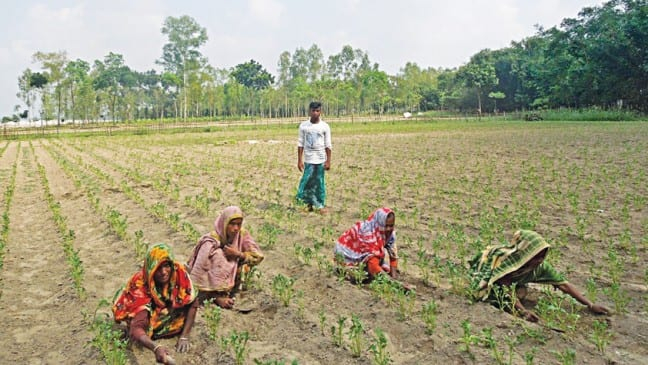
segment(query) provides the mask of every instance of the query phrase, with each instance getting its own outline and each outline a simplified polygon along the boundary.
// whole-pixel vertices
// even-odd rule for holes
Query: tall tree
[[[254,104],[255,104],[255,96],[259,98],[259,111],[261,111],[260,103],[261,103],[259,90],[267,89],[274,81],[274,77],[263,68],[262,65],[254,60],[247,61],[249,62],[236,65],[230,75],[239,83],[245,87],[248,98],[248,115],[250,115]]]
[[[65,80],[64,84],[69,88],[69,93],[71,106],[70,108],[72,121],[74,124],[77,110],[76,101],[80,91],[83,90],[87,91],[87,89],[82,89],[81,86],[84,83],[90,69],[89,63],[78,58],[76,61],[71,61],[66,65],[64,70],[65,74]]]
[[[249,61],[235,66],[231,74],[237,82],[253,90],[261,90],[267,88],[274,83],[274,77],[268,71],[263,68],[263,66],[254,60]]]
[[[168,72],[174,73],[180,77],[182,81],[182,91],[184,96],[183,111],[183,118],[187,118],[188,94],[186,90],[189,74],[196,71],[202,67],[207,61],[200,52],[199,49],[208,40],[206,29],[202,27],[191,17],[185,15],[178,18],[172,17],[166,17],[161,33],[168,36],[168,43],[164,44],[162,58],[159,62],[165,69]]]
[[[61,52],[49,52],[51,53],[38,52],[33,55],[34,62],[40,62],[43,69],[48,70],[48,83],[53,85],[57,100],[56,111],[57,109],[57,124],[60,125],[61,119],[61,113],[63,97],[62,92],[62,82],[64,78],[64,69],[67,62],[67,57],[66,52],[59,51]]]
[[[103,62],[99,61],[95,61],[94,70],[96,74],[94,81],[95,88],[99,90],[104,90],[108,93],[110,100],[109,104],[113,123],[116,119],[118,102],[123,104],[123,99],[126,95],[127,89],[136,85],[136,76],[130,68],[126,66],[122,55],[110,52],[105,58]]]
[[[470,62],[466,65],[461,67],[458,72],[458,75],[463,81],[467,87],[476,89],[478,101],[478,107],[477,109],[480,117],[482,113],[482,94],[486,88],[490,88],[498,84],[498,79],[495,72],[495,69],[490,58],[490,50],[486,49],[471,57]]]

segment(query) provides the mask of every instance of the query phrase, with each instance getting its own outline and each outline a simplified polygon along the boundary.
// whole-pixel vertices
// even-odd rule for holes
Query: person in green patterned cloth
[[[534,312],[526,309],[519,300],[526,295],[526,284],[531,283],[549,284],[571,296],[584,305],[592,312],[596,314],[609,314],[609,309],[591,302],[585,297],[545,260],[550,245],[537,232],[526,230],[518,230],[514,235],[510,244],[504,244],[489,246],[469,261],[471,276],[470,291],[475,300],[487,301],[497,304],[497,296],[507,292],[505,288],[515,286],[516,290],[514,307],[527,321],[536,322],[540,319]]]

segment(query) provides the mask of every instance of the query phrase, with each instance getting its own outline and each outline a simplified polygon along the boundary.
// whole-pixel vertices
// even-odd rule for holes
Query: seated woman
[[[380,208],[375,211],[364,221],[358,222],[339,237],[335,245],[334,253],[336,262],[355,269],[363,264],[370,280],[381,274],[387,274],[394,280],[397,276],[397,264],[398,260],[396,242],[396,236],[394,231],[395,221],[395,214],[390,208]],[[388,256],[388,263],[385,257]]]
[[[115,321],[119,322],[123,321],[127,322],[130,339],[153,351],[157,362],[165,364],[173,364],[174,362],[165,346],[155,343],[154,339],[171,336],[181,333],[176,345],[176,351],[181,352],[187,351],[189,347],[189,335],[195,319],[196,309],[193,303],[197,294],[184,264],[175,261],[169,247],[165,244],[158,244],[153,246],[148,251],[142,269],[134,274],[123,288],[119,290],[116,294],[112,309]]]
[[[253,239],[247,230],[242,228],[243,220],[243,213],[239,207],[231,206],[224,209],[214,223],[214,231],[201,237],[191,256],[188,264],[191,278],[200,291],[198,300],[200,304],[205,300],[212,300],[220,307],[230,309],[234,306],[233,294],[239,287],[242,273],[248,272],[252,266],[258,265],[264,258],[257,243]]]
[[[516,289],[514,308],[528,321],[536,322],[540,319],[535,313],[525,308],[520,301],[526,294],[526,284],[531,283],[549,284],[574,298],[595,314],[609,314],[609,309],[593,303],[586,298],[544,259],[550,246],[538,233],[526,230],[520,230],[515,233],[510,244],[490,246],[477,255],[470,261],[471,281],[471,292],[475,300],[496,302],[496,288],[500,289],[515,285]]]

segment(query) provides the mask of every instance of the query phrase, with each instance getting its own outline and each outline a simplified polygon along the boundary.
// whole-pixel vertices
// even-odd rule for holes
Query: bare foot
[[[328,214],[329,211],[328,210],[325,206],[323,209],[322,207],[319,211],[319,212],[321,215],[325,215]]]

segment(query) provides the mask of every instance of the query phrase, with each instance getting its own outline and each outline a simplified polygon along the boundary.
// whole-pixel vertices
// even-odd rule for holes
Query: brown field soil
[[[0,276],[0,364],[105,364],[102,354],[90,344],[95,335],[89,328],[95,311],[100,318],[110,311],[97,305],[103,299],[111,300],[115,292],[142,265],[134,247],[139,230],[145,243],[168,242],[179,260],[186,261],[197,235],[209,231],[216,216],[226,205],[240,205],[247,216],[245,223],[267,255],[249,289],[241,293],[236,302],[253,310],[249,314],[224,309],[217,339],[209,339],[204,311],[199,311],[188,354],[175,354],[175,338],[161,340],[180,364],[235,364],[233,346],[222,347],[220,339],[248,332],[244,364],[378,364],[369,346],[377,346],[376,329],[385,332],[387,357],[394,364],[648,364],[648,123],[464,123],[407,122],[366,124],[332,123],[333,145],[332,169],[327,176],[329,215],[301,211],[292,201],[300,175],[296,167],[296,128],[278,127],[231,129],[201,133],[0,141],[0,214],[9,217]],[[540,304],[547,298],[562,298],[556,293],[533,285],[528,303],[544,318],[537,324],[529,323],[485,303],[472,303],[465,290],[465,263],[480,246],[509,239],[517,228],[533,228],[554,245],[548,260],[581,290],[615,312],[609,316],[593,316],[582,306],[563,301],[543,313]],[[342,281],[329,269],[334,241],[343,231],[382,205],[396,210],[401,279],[416,286],[415,296],[398,301],[376,293],[368,286]],[[83,264],[83,296],[73,286],[62,237],[47,201],[40,168],[69,230],[74,230],[73,248]],[[286,307],[272,290],[272,282],[279,274],[294,279],[295,294]],[[349,339],[352,315],[364,325],[362,351],[355,357]],[[128,364],[154,364],[152,352],[134,345],[126,347]],[[118,211],[126,227],[124,239],[117,235],[108,218],[110,211]],[[435,328],[426,328],[423,309],[432,302],[437,304]],[[341,346],[335,345],[333,331],[344,317]],[[607,332],[595,334],[597,323],[607,323]],[[199,210],[199,198],[206,198],[209,204]],[[568,323],[556,323],[554,318],[569,318]]]

